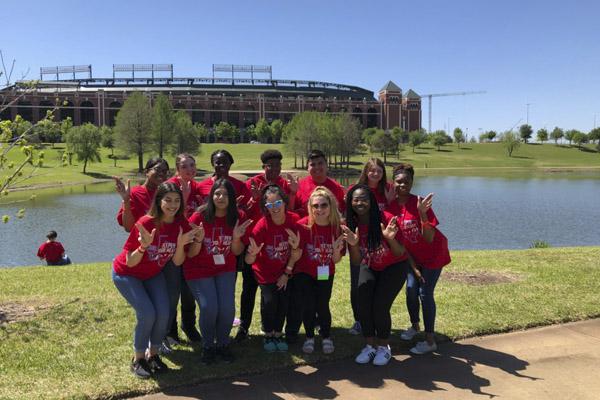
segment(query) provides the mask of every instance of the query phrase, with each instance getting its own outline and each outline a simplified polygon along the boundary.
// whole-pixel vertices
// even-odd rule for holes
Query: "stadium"
[[[184,110],[189,113],[193,123],[200,123],[210,128],[223,121],[243,129],[263,118],[270,122],[277,119],[288,122],[298,113],[306,111],[337,113],[351,113],[365,128],[374,127],[384,129],[400,127],[408,131],[421,129],[421,97],[411,89],[405,92],[390,80],[374,95],[373,91],[350,85],[316,81],[272,79],[272,66],[219,64],[213,64],[211,78],[181,78],[173,77],[173,64],[113,64],[113,76],[109,78],[93,78],[91,65],[58,67],[44,67],[40,69],[40,79],[33,88],[19,82],[0,90],[0,103],[4,108],[0,114],[0,119],[13,119],[18,115],[33,123],[44,117],[47,110],[55,109],[55,119],[59,121],[70,116],[75,126],[89,122],[99,126],[106,125],[113,127],[117,113],[131,92],[140,91],[147,95],[151,103],[159,93],[167,94],[175,110]]]

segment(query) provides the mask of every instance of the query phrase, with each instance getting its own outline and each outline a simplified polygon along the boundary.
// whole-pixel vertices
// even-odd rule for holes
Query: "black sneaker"
[[[161,360],[158,354],[155,354],[148,359],[147,362],[151,369],[152,373],[157,373],[155,374],[168,372],[170,370],[168,366]]]
[[[234,339],[236,343],[237,342],[241,342],[248,338],[248,333],[246,329],[244,327],[240,326]]]
[[[130,368],[131,372],[139,379],[149,379],[152,375],[152,370],[150,366],[146,360],[142,359],[138,360],[133,359]]]
[[[202,356],[201,358],[201,362],[206,365],[208,365],[212,364],[216,362],[216,351],[215,347],[209,347],[207,348],[203,348]]]
[[[197,343],[198,343],[202,341],[202,337],[201,335],[195,327],[183,327],[182,330],[185,334],[190,342]]]
[[[227,345],[223,345],[225,346],[218,346],[216,350],[216,354],[226,363],[232,363],[235,359],[235,358],[229,346]]]

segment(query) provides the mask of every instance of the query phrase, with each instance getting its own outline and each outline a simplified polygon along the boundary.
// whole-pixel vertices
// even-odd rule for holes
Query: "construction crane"
[[[487,92],[485,91],[465,91],[463,92],[441,93],[433,94],[429,94],[421,95],[422,98],[427,96],[428,100],[428,132],[431,132],[432,126],[432,97],[459,96],[463,95],[482,94]]]

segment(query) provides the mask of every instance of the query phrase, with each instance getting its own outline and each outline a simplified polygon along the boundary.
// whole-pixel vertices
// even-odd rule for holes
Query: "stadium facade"
[[[116,115],[126,99],[135,91],[140,91],[147,95],[150,102],[160,93],[167,95],[175,110],[184,110],[189,114],[193,122],[212,127],[223,120],[242,129],[264,118],[269,122],[278,119],[288,123],[298,112],[309,111],[336,113],[348,112],[358,119],[364,128],[373,127],[388,129],[398,126],[408,131],[421,129],[421,97],[411,89],[405,92],[392,81],[388,81],[379,91],[376,98],[373,92],[356,86],[326,82],[272,79],[271,66],[213,65],[213,76],[206,78],[173,78],[173,66],[169,64],[113,64],[113,76],[109,78],[92,78],[92,65],[63,67],[42,68],[40,72],[41,79],[33,89],[18,83],[0,90],[0,102],[5,108],[0,115],[0,119],[13,119],[18,115],[31,122],[36,122],[46,115],[46,111],[56,108],[55,119],[61,120],[70,116],[75,126],[88,122],[98,125],[114,125]],[[220,72],[227,72],[230,76],[214,76]],[[266,73],[269,77],[255,77]],[[251,76],[239,77],[240,73]],[[81,78],[82,72],[88,76]],[[47,79],[49,74],[55,79]]]

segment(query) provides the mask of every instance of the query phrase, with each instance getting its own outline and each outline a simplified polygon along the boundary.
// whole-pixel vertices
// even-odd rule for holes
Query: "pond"
[[[535,241],[545,241],[552,247],[567,246],[600,245],[600,179],[594,178],[573,179],[563,176],[557,178],[521,178],[515,179],[480,177],[418,177],[412,192],[424,195],[434,191],[433,207],[441,223],[440,228],[448,238],[451,249],[526,249]],[[26,207],[26,217],[20,220],[14,218],[7,224],[0,224],[0,266],[40,265],[36,252],[49,230],[56,230],[70,257],[76,263],[110,261],[120,250],[127,235],[116,222],[115,215],[121,200],[113,191],[113,183],[54,189],[51,194],[39,193],[35,200],[9,204],[0,204],[0,215],[14,215],[20,207]]]

